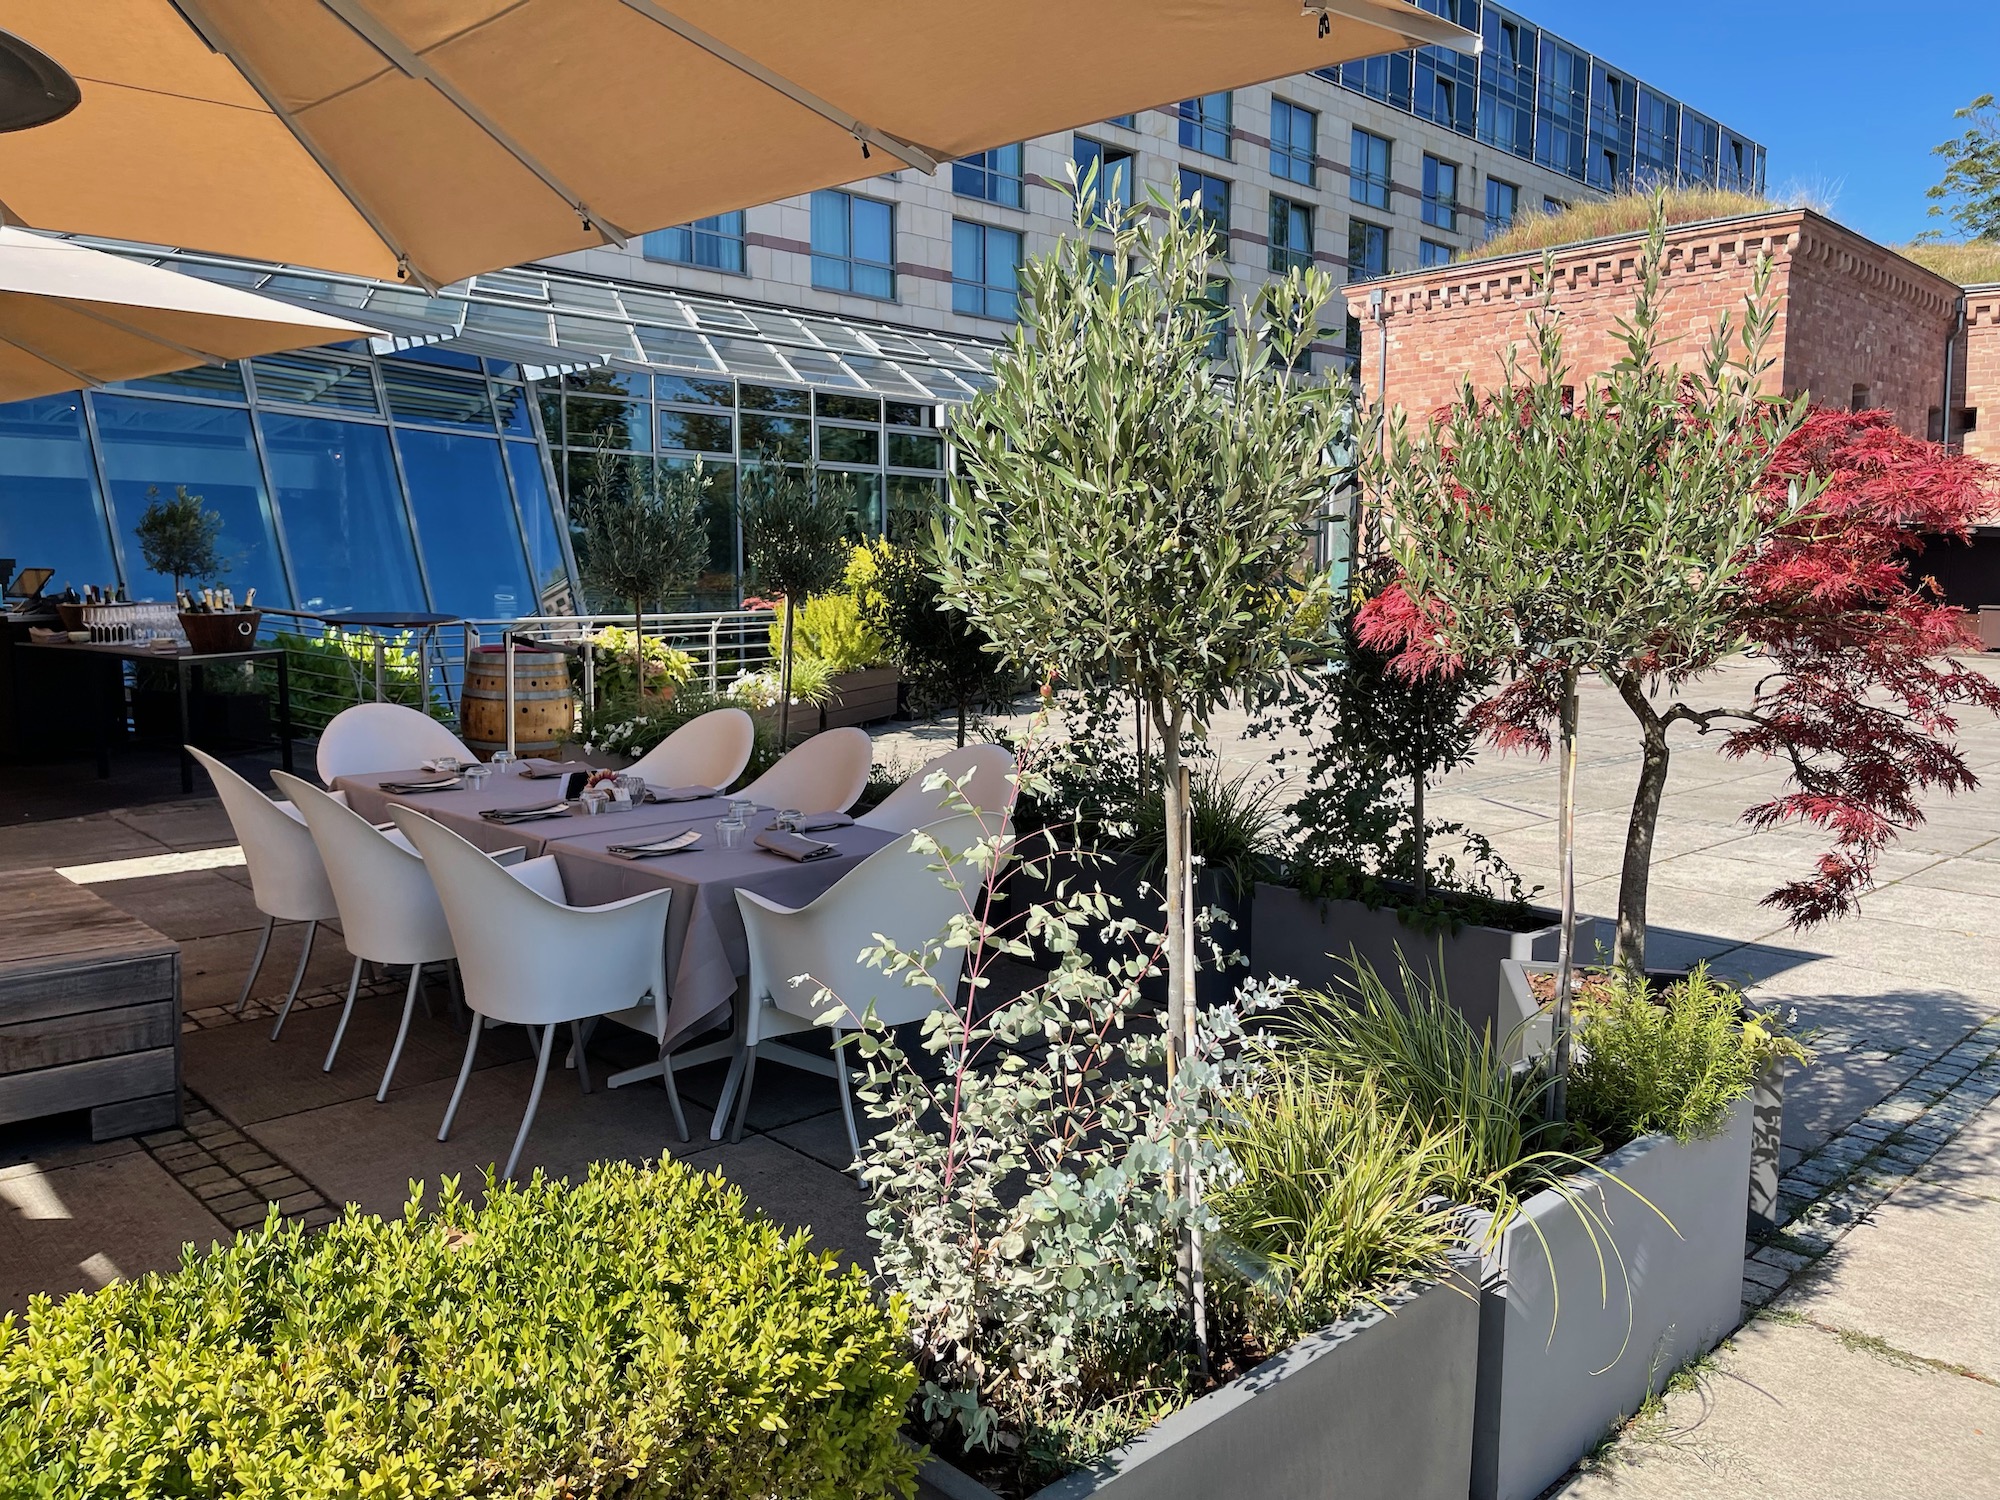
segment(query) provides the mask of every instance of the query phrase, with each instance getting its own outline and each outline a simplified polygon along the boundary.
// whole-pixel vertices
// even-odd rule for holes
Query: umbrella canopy
[[[387,277],[407,275],[428,286],[907,166],[928,172],[955,157],[1164,103],[1427,43],[1476,52],[1478,38],[1402,0],[1000,0],[262,0],[0,0],[0,25],[49,55],[79,82],[82,104],[54,124],[0,138],[0,208],[9,222]]]
[[[0,227],[0,403],[254,355],[370,336],[374,330],[247,292],[144,265],[69,242]]]

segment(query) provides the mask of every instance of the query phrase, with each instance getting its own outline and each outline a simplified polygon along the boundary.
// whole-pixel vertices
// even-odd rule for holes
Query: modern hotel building
[[[434,299],[410,288],[157,247],[111,247],[189,272],[340,312],[384,332],[366,344],[277,356],[0,407],[0,554],[56,570],[56,583],[123,585],[135,599],[167,593],[141,560],[132,530],[150,495],[184,486],[221,514],[232,587],[270,605],[323,613],[432,610],[480,619],[566,606],[576,595],[576,569],[565,498],[607,447],[651,466],[700,463],[715,472],[701,606],[734,605],[744,586],[733,477],[744,461],[815,462],[859,477],[863,528],[895,531],[935,500],[948,461],[941,414],[977,389],[1018,314],[1015,268],[1073,229],[1065,185],[1072,165],[1094,166],[1106,192],[1195,194],[1226,234],[1227,277],[1236,298],[1302,264],[1354,281],[1435,264],[1470,251],[1519,213],[1661,179],[1761,190],[1765,150],[1724,125],[1505,9],[1473,0],[1424,0],[1483,39],[1478,55],[1428,47],[1159,108],[984,153],[926,177],[910,170],[645,235],[630,244],[473,279]],[[1352,365],[1352,328],[1317,349],[1318,370]]]

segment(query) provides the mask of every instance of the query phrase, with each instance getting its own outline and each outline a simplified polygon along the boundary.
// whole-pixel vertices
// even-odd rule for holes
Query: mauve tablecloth
[[[669,989],[669,1043],[724,1019],[740,978],[747,974],[747,943],[734,892],[742,887],[786,906],[801,906],[821,894],[869,854],[897,840],[899,835],[859,824],[811,835],[836,847],[836,855],[802,864],[754,847],[721,850],[713,826],[728,810],[722,797],[509,825],[489,822],[477,816],[484,809],[524,807],[554,800],[561,783],[495,775],[481,789],[399,795],[382,792],[378,783],[418,776],[417,772],[390,771],[337,778],[353,809],[374,821],[387,821],[392,802],[417,808],[488,852],[525,845],[530,858],[554,854],[571,904],[595,906],[659,888],[673,889],[665,938]],[[704,838],[700,848],[650,859],[626,860],[606,853],[607,846],[664,837],[676,825],[698,827]],[[772,809],[759,807],[750,824],[751,836],[768,823]]]

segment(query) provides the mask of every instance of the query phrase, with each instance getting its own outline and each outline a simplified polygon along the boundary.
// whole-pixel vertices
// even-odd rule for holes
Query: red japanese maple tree
[[[1885,412],[1813,407],[1778,445],[1758,486],[1766,525],[1742,559],[1728,596],[1734,624],[1708,652],[1664,659],[1648,645],[1598,669],[1639,721],[1647,747],[1629,829],[1619,904],[1619,961],[1641,964],[1651,846],[1667,772],[1666,730],[1679,721],[1722,736],[1721,752],[1736,759],[1762,754],[1790,762],[1788,789],[1743,814],[1757,828],[1798,821],[1826,829],[1833,842],[1810,873],[1763,898],[1802,926],[1848,912],[1871,881],[1877,856],[1900,832],[1922,823],[1924,793],[1970,791],[1978,781],[1952,740],[1960,710],[2000,711],[2000,682],[1949,654],[1973,643],[1968,623],[1920,570],[1925,546],[1966,541],[1974,524],[2000,504],[2000,478],[1987,466],[1901,432]],[[1562,701],[1561,672],[1527,658],[1507,685],[1472,711],[1495,744],[1547,753]],[[1414,676],[1444,669],[1437,603],[1395,589],[1366,605],[1359,623],[1365,642],[1400,652],[1405,671]],[[1697,693],[1703,680],[1726,656],[1749,647],[1768,663],[1748,705],[1704,705]],[[1802,508],[1787,499],[1804,479],[1810,498]]]

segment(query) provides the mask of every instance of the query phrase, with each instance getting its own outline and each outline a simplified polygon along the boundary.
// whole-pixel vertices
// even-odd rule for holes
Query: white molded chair
[[[671,891],[660,889],[596,907],[569,906],[554,856],[543,856],[506,871],[453,831],[400,804],[390,809],[398,828],[424,854],[459,949],[466,1004],[473,1014],[464,1062],[437,1139],[446,1140],[472,1070],[483,1020],[543,1028],[530,1100],[502,1175],[511,1177],[540,1102],[557,1025],[572,1025],[573,1054],[583,1089],[591,1089],[584,1053],[588,1020],[608,1019],[661,1040],[667,1033],[665,930]],[[661,1070],[674,1122],[681,1140],[689,1138],[671,1066]]]
[[[944,933],[951,918],[976,901],[979,870],[962,855],[983,838],[1006,836],[1005,823],[961,814],[924,828],[951,856],[963,893],[949,885],[938,855],[912,848],[914,840],[902,837],[868,857],[804,907],[788,908],[743,888],[735,892],[749,943],[748,1012],[717,1110],[713,1138],[719,1139],[733,1102],[737,1107],[729,1138],[741,1139],[758,1061],[775,1061],[835,1078],[850,1142],[858,1157],[860,1146],[840,1037],[856,1029],[871,1006],[880,1022],[894,1026],[919,1019],[955,997],[966,950],[944,949],[924,980],[921,972],[891,975],[858,957],[880,934],[901,950],[915,952]],[[831,1026],[835,1045],[831,1059],[800,1051],[772,1039],[820,1027],[820,1016],[838,1005],[849,1019]],[[822,1004],[815,997],[823,987],[835,998]]]
[[[257,950],[235,1009],[239,1015],[246,1009],[254,981],[266,957],[276,921],[307,922],[303,948],[283,1008],[287,1014],[295,1000],[310,958],[318,924],[338,917],[338,909],[325,867],[310,833],[291,804],[275,802],[219,760],[190,745],[187,752],[207,770],[243,850],[254,902],[266,918]]]
[[[389,703],[364,703],[342,710],[322,731],[317,750],[317,771],[322,782],[330,787],[338,776],[417,768],[426,760],[447,755],[469,762],[477,758],[447,727],[416,709]]]
[[[990,814],[1006,814],[1013,791],[1014,755],[997,744],[978,744],[955,748],[934,758],[894,790],[881,804],[857,817],[856,822],[894,832],[907,832],[965,811],[967,807]],[[955,798],[950,787],[926,788],[926,782],[936,773],[943,773],[958,787]]]
[[[740,708],[724,708],[705,713],[685,723],[631,766],[628,771],[659,787],[706,786],[725,791],[744,771],[754,747],[755,729],[751,716]]]
[[[345,943],[355,960],[346,1000],[322,1070],[331,1071],[351,1017],[364,961],[411,968],[400,1025],[375,1099],[385,1100],[406,1040],[425,965],[451,961],[456,955],[439,899],[424,861],[403,838],[384,832],[329,794],[294,776],[275,771],[272,778],[299,808],[324,861],[340,915]],[[281,1013],[274,1041],[286,1018]]]
[[[764,807],[797,809],[802,812],[843,812],[857,800],[867,784],[872,758],[872,742],[860,728],[844,727],[821,732],[796,747],[737,795]]]

